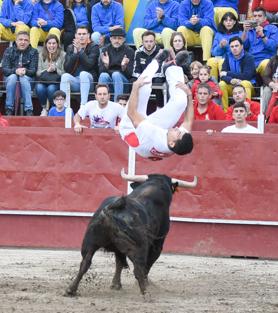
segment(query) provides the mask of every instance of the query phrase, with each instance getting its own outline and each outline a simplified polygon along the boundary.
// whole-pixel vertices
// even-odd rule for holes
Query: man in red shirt
[[[215,103],[211,100],[212,95],[212,91],[209,85],[205,83],[200,83],[197,88],[197,94],[196,99],[194,102],[194,119],[197,120],[225,120],[225,114],[221,107]]]
[[[233,99],[235,103],[244,103],[247,110],[247,116],[246,120],[249,121],[257,121],[258,115],[260,112],[260,103],[255,101],[251,101],[251,100],[246,98],[247,94],[246,93],[245,87],[241,85],[236,85],[233,89],[232,93]],[[229,120],[233,120],[233,105],[228,108],[228,109],[226,113],[226,119]]]

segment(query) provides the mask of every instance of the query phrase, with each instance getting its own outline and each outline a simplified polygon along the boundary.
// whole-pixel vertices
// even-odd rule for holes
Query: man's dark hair
[[[229,43],[230,44],[235,41],[239,41],[240,44],[243,45],[243,43],[242,39],[238,36],[233,36],[235,37],[230,38]]]
[[[21,35],[25,35],[29,37],[30,39],[30,35],[29,32],[25,31],[20,31],[16,34],[16,38],[17,38]]]
[[[246,105],[242,102],[238,103],[237,103],[233,105],[233,110],[236,108],[244,108],[244,109],[247,113],[247,110]]]
[[[183,155],[187,154],[191,152],[193,148],[193,141],[192,137],[190,133],[185,133],[181,139],[177,140],[173,148],[169,146],[169,149],[174,152],[174,153],[179,155]]]
[[[121,100],[129,101],[128,100],[129,97],[127,95],[121,94],[117,96],[116,101],[117,102],[119,102]]]
[[[75,33],[77,33],[79,29],[83,29],[88,30],[86,31],[90,34],[89,28],[85,26],[79,26],[78,28],[77,26]]]
[[[59,97],[61,97],[65,99],[66,99],[66,93],[65,92],[61,90],[58,90],[54,92],[53,97],[54,100]]]
[[[262,7],[258,6],[260,7],[256,7],[253,11],[254,12],[263,12],[265,17],[266,15],[266,10]]]
[[[107,89],[107,90],[109,94],[109,86],[106,84],[97,84],[95,87],[95,92],[96,94],[98,89],[103,87]]]
[[[143,41],[144,36],[145,37],[151,35],[155,38],[156,38],[156,34],[152,31],[147,30],[147,31],[144,32],[141,37]]]
[[[197,87],[197,91],[202,88],[204,88],[208,90],[209,94],[213,93],[212,92],[212,90],[210,86],[206,83],[200,83]]]

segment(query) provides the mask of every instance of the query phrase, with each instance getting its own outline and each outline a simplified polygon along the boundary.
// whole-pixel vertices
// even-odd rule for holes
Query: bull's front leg
[[[91,261],[94,253],[96,251],[91,250],[87,252],[80,265],[80,268],[78,274],[74,280],[65,291],[65,295],[70,296],[75,296],[80,282],[84,274],[87,272],[91,265]]]
[[[124,254],[117,252],[115,254],[116,262],[116,266],[115,273],[113,278],[112,283],[110,287],[112,289],[118,290],[122,288],[121,279],[122,268],[127,268],[128,266],[126,259],[126,257]]]

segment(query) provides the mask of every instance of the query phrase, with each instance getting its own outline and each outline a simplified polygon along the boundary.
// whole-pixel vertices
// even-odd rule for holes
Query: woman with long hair
[[[47,116],[47,100],[49,101],[49,105],[52,106],[53,104],[53,95],[55,91],[59,89],[59,85],[61,76],[64,72],[64,68],[65,52],[61,49],[59,41],[56,35],[50,34],[46,39],[42,50],[39,55],[39,58],[37,74],[37,82],[35,88],[35,90],[42,108],[41,116]]]
[[[218,28],[214,38],[212,49],[212,55],[215,56],[207,61],[207,65],[211,67],[211,75],[217,80],[223,63],[226,55],[230,50],[229,46],[229,42],[230,38],[237,36],[241,36],[242,32],[239,25],[237,17],[231,12],[226,12],[223,16],[218,26]]]

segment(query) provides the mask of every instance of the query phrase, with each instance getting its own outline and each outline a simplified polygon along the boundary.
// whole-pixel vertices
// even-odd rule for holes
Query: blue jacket
[[[236,10],[237,12],[238,10],[238,5],[239,1],[237,0],[212,0],[212,2],[215,8],[216,7],[230,7]]]
[[[185,0],[181,2],[179,10],[179,24],[180,26],[184,26],[191,30],[195,32],[199,32],[200,31],[202,27],[207,26],[211,27],[214,31],[216,28],[214,21],[214,8],[212,3],[211,0],[201,0],[199,4],[200,5],[194,6],[191,1],[192,0]],[[200,19],[199,23],[195,25],[192,25],[190,21],[189,21],[192,16],[193,15],[197,15]]]
[[[121,25],[122,28],[124,28],[124,13],[123,6],[119,3],[113,0],[112,0],[110,4],[107,6],[105,6],[100,2],[96,4],[92,7],[91,15],[92,23],[92,28],[94,32],[98,32],[108,37],[110,36],[109,27],[117,25]]]
[[[73,11],[76,19],[76,23],[77,27],[84,26],[88,26],[89,24],[87,8],[87,6],[83,4],[81,5],[74,5],[73,7]]]
[[[0,17],[0,23],[5,27],[12,27],[10,23],[20,21],[27,25],[30,22],[33,10],[33,6],[30,0],[22,0],[18,5],[14,5],[13,1],[11,0],[4,0],[2,4],[2,11]]]
[[[178,17],[179,5],[176,1],[172,0],[168,0],[165,4],[161,4],[159,0],[155,0],[151,2],[150,3],[146,10],[146,12],[144,20],[144,27],[149,30],[151,30],[157,33],[161,33],[163,29],[167,27],[176,30],[178,26]],[[162,20],[160,21],[157,20],[156,11],[157,6],[158,7],[164,10],[164,16]]]
[[[231,34],[225,34],[218,32],[215,35],[213,42],[212,51],[212,55],[215,56],[221,56],[225,57],[225,56],[229,51],[230,53],[229,40],[229,39],[235,36],[237,36],[241,37],[242,33],[242,31],[238,31],[240,32],[229,33]],[[224,39],[226,39],[228,43],[225,47],[220,47],[220,42]]]
[[[236,59],[230,51],[225,58],[222,68],[222,71],[228,72],[226,76],[222,76],[221,79],[222,80],[228,83],[234,78],[242,80],[247,80],[253,82],[251,83],[255,83],[256,72],[256,68],[254,59],[252,55],[248,53],[243,50],[239,59]]]
[[[58,0],[54,0],[48,4],[44,4],[42,0],[39,1],[39,2],[35,4],[31,21],[31,26],[33,26],[37,27],[37,18],[41,18],[47,21],[47,25],[42,27],[43,31],[48,31],[53,27],[57,28],[61,30],[63,26],[64,14],[64,10],[63,6]]]
[[[268,38],[265,44],[262,38],[258,38],[254,29],[248,31],[247,37],[245,41],[244,42],[244,47],[248,52],[254,56],[255,60],[256,67],[259,65],[261,61],[265,59],[270,59],[272,56],[276,55],[276,51],[278,43],[278,28],[273,25],[269,24],[264,27],[264,33],[267,37]]]

